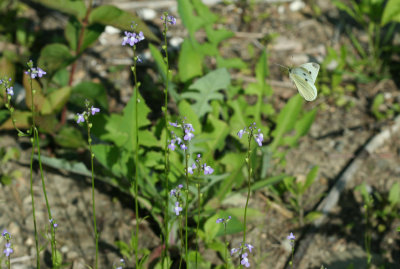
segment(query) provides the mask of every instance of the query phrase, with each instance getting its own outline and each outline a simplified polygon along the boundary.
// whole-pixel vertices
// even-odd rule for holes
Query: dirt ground
[[[354,268],[367,268],[364,241],[365,228],[363,214],[363,201],[356,187],[364,182],[370,190],[387,198],[391,186],[400,180],[400,132],[391,133],[390,138],[371,154],[362,156],[358,154],[375,135],[395,124],[391,119],[377,122],[370,112],[371,99],[381,91],[391,100],[399,100],[400,92],[395,80],[388,80],[355,85],[357,91],[344,93],[344,99],[354,102],[352,107],[338,107],[332,97],[318,97],[316,102],[307,103],[306,108],[321,107],[308,135],[301,140],[299,146],[288,153],[285,171],[303,181],[312,166],[316,165],[320,167],[318,179],[307,193],[307,197],[320,197],[307,206],[306,210],[315,210],[346,168],[356,159],[362,157],[362,163],[341,193],[339,202],[328,215],[326,222],[318,228],[308,225],[301,226],[293,220],[293,213],[285,208],[285,201],[275,201],[267,190],[258,191],[252,195],[250,206],[265,213],[264,217],[250,223],[248,237],[250,241],[257,242],[252,268],[287,268],[291,250],[285,237],[291,232],[296,233],[296,246],[303,251],[296,254],[295,268],[346,268],[353,263]],[[213,4],[211,9],[225,18],[225,27],[237,33],[221,49],[224,56],[234,55],[254,64],[257,59],[250,58],[247,48],[250,43],[260,50],[264,45],[261,41],[266,34],[279,33],[274,42],[266,44],[270,62],[288,65],[296,65],[312,60],[322,61],[326,55],[326,45],[338,48],[342,43],[350,47],[349,40],[333,21],[340,13],[327,1],[316,1],[322,11],[322,15],[314,19],[310,6],[306,5],[298,11],[292,11],[289,3],[277,4],[257,3],[252,11],[255,18],[261,18],[263,14],[268,14],[265,18],[252,20],[248,29],[239,29],[240,10],[233,5]],[[45,174],[47,191],[54,216],[58,223],[57,238],[59,249],[68,268],[78,269],[93,264],[94,246],[92,227],[90,178],[47,167]],[[0,185],[0,204],[0,229],[7,228],[13,239],[14,250],[11,268],[35,268],[35,245],[33,234],[31,198],[29,194],[29,140],[18,138],[15,132],[1,132],[0,148],[18,147],[21,151],[20,161],[6,163],[2,168],[6,171],[18,170],[21,174],[8,186]],[[129,50],[120,48],[120,35],[106,31],[95,46],[89,49],[79,62],[75,78],[77,82],[84,79],[100,80],[106,78],[113,86],[118,98],[110,97],[110,111],[121,111],[131,95]],[[96,190],[98,227],[100,232],[101,268],[109,268],[122,257],[115,245],[116,240],[130,241],[130,231],[136,222],[131,199],[114,188],[99,182]],[[400,268],[400,233],[395,231],[400,224],[400,218],[388,221],[382,232],[372,231],[373,268]],[[136,10],[148,19],[159,34],[161,27],[160,15],[165,9],[178,18],[177,26],[171,28],[170,39],[177,42],[187,34],[180,21],[174,1],[159,1],[157,6],[151,1],[116,1],[109,0],[102,3],[114,3],[127,10]],[[46,245],[41,257],[43,268],[49,268],[50,246],[44,238],[47,213],[41,189],[40,176],[36,165],[34,174],[36,214],[41,233],[41,245]],[[270,81],[274,91],[273,105],[279,111],[290,96],[298,92],[278,67],[271,64]],[[153,257],[159,252],[160,240],[150,224],[143,220],[140,229],[140,247],[151,249]],[[145,67],[151,66],[150,52],[146,48],[143,52]],[[117,74],[107,72],[110,65],[125,65]],[[223,263],[216,255],[201,249],[216,264]],[[233,245],[240,241],[241,236],[236,235],[229,238]],[[127,261],[128,268],[133,268],[133,261]],[[245,74],[235,74],[235,76],[247,78]],[[53,154],[44,149],[42,154]],[[151,17],[150,10],[158,15]],[[147,72],[155,72],[146,67]],[[361,32],[359,38],[364,38]]]

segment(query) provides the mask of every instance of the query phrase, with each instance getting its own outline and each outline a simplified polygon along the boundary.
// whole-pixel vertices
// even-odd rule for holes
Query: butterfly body
[[[289,72],[289,76],[296,86],[300,94],[304,99],[308,101],[312,101],[316,99],[317,95],[317,90],[314,84],[316,80],[320,66],[316,63],[311,62],[299,66],[294,68],[288,68]]]

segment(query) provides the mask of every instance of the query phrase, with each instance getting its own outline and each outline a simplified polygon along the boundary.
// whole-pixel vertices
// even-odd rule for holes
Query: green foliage
[[[364,50],[364,45],[359,42],[358,38],[356,38],[350,28],[347,28],[347,32],[352,42],[354,47],[364,61],[364,67],[368,74],[366,75],[373,77],[379,77],[382,70],[388,67],[387,65],[390,58],[391,54],[395,53],[397,49],[392,44],[396,24],[399,20],[398,12],[399,8],[398,1],[390,1],[385,5],[385,0],[363,0],[359,1],[351,0],[349,5],[345,4],[345,2],[340,0],[334,0],[333,2],[338,8],[346,13],[360,25],[363,27],[368,36],[368,50]],[[374,64],[369,64],[372,60]]]
[[[391,118],[396,114],[400,112],[400,105],[399,103],[395,103],[390,105],[385,103],[385,98],[383,93],[378,93],[380,94],[376,95],[374,99],[371,107],[371,111],[377,120],[381,120]]]
[[[13,147],[9,147],[7,148],[0,148],[0,183],[3,185],[10,185],[12,182],[12,180],[22,176],[22,175],[21,171],[17,170],[13,170],[9,169],[7,163],[11,161],[12,160],[19,160],[20,156],[20,152],[17,148]]]

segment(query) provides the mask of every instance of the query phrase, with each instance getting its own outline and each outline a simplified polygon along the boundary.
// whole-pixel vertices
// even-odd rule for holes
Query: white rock
[[[121,30],[112,26],[107,25],[105,28],[105,32],[108,34],[118,34],[122,31]]]
[[[300,10],[304,8],[305,7],[305,3],[300,0],[297,0],[293,2],[289,5],[289,9],[293,12],[299,11]]]
[[[138,15],[144,20],[153,20],[157,15],[156,11],[152,9],[148,8],[143,8],[138,11]]]
[[[280,14],[284,14],[285,11],[285,7],[282,5],[281,4],[278,8],[278,13]]]
[[[181,44],[183,42],[183,38],[179,37],[172,37],[170,40],[170,45],[175,48],[178,48]]]

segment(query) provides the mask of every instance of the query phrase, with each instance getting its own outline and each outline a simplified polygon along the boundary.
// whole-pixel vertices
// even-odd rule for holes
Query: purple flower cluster
[[[58,225],[55,221],[54,219],[51,219],[49,220],[50,224],[54,227],[52,228],[57,228],[58,226]]]
[[[250,268],[250,264],[248,256],[247,250],[251,253],[254,247],[253,245],[245,243],[241,243],[239,248],[232,248],[230,252],[231,256],[235,254],[237,254],[240,256],[241,260],[241,265],[242,265],[248,268],[249,266]]]
[[[180,183],[177,188],[175,188],[170,191],[170,196],[174,196],[177,200],[175,203],[174,211],[175,211],[176,216],[180,215],[180,213],[183,209],[180,205],[179,199],[180,197],[181,190],[183,187],[182,183],[181,185]]]
[[[35,79],[37,77],[41,78],[42,77],[47,74],[46,72],[39,67],[33,67],[33,62],[31,59],[27,64],[29,68],[25,73],[26,74],[30,75],[31,79]]]
[[[175,25],[176,23],[176,18],[170,15],[165,14],[161,16],[161,20],[164,21],[164,25],[166,23],[171,25]]]
[[[263,138],[263,134],[261,133],[261,129],[257,129],[256,124],[255,122],[249,126],[248,129],[248,131],[246,128],[239,130],[237,134],[240,139],[241,139],[244,134],[248,134],[250,137],[254,137],[255,140],[260,147],[262,146]],[[254,131],[258,130],[257,131],[257,132]]]
[[[11,247],[11,243],[9,242],[11,238],[11,236],[5,228],[4,231],[3,230],[2,235],[6,240],[7,241],[5,245],[5,250],[3,252],[7,258],[8,256],[14,252],[12,248]]]
[[[193,174],[194,172],[194,170],[199,169],[199,171],[203,171],[205,176],[213,173],[214,171],[214,169],[206,164],[206,163],[201,164],[201,154],[197,154],[197,158],[195,163],[192,164],[192,166],[188,167],[188,172],[189,174]]]
[[[4,85],[3,86],[6,90],[6,94],[10,96],[13,96],[14,95],[13,86],[12,88],[11,83],[12,79],[10,78],[4,78],[6,79],[1,79],[0,81],[0,85]]]
[[[124,33],[125,35],[122,42],[122,46],[129,45],[132,47],[141,41],[145,39],[145,38],[142,31],[138,32],[140,33],[138,34],[134,32],[130,32],[126,31]]]
[[[176,144],[183,150],[187,150],[187,142],[191,141],[194,137],[193,131],[194,132],[195,131],[192,125],[193,124],[186,123],[178,124],[176,121],[175,123],[171,122],[169,124],[174,127],[181,128],[183,128],[182,129],[184,133],[183,138],[182,138],[178,136],[172,131],[171,130],[171,134],[174,138],[173,139],[168,141],[169,145],[168,146],[169,149],[173,151],[177,148]]]
[[[117,264],[116,266],[114,262],[113,267],[115,269],[123,269],[125,266],[125,260],[121,258]]]
[[[77,122],[78,124],[84,122],[85,122],[85,118],[89,116],[91,114],[93,117],[96,113],[100,112],[100,109],[93,106],[92,105],[88,110],[83,112],[84,113],[77,113]]]

